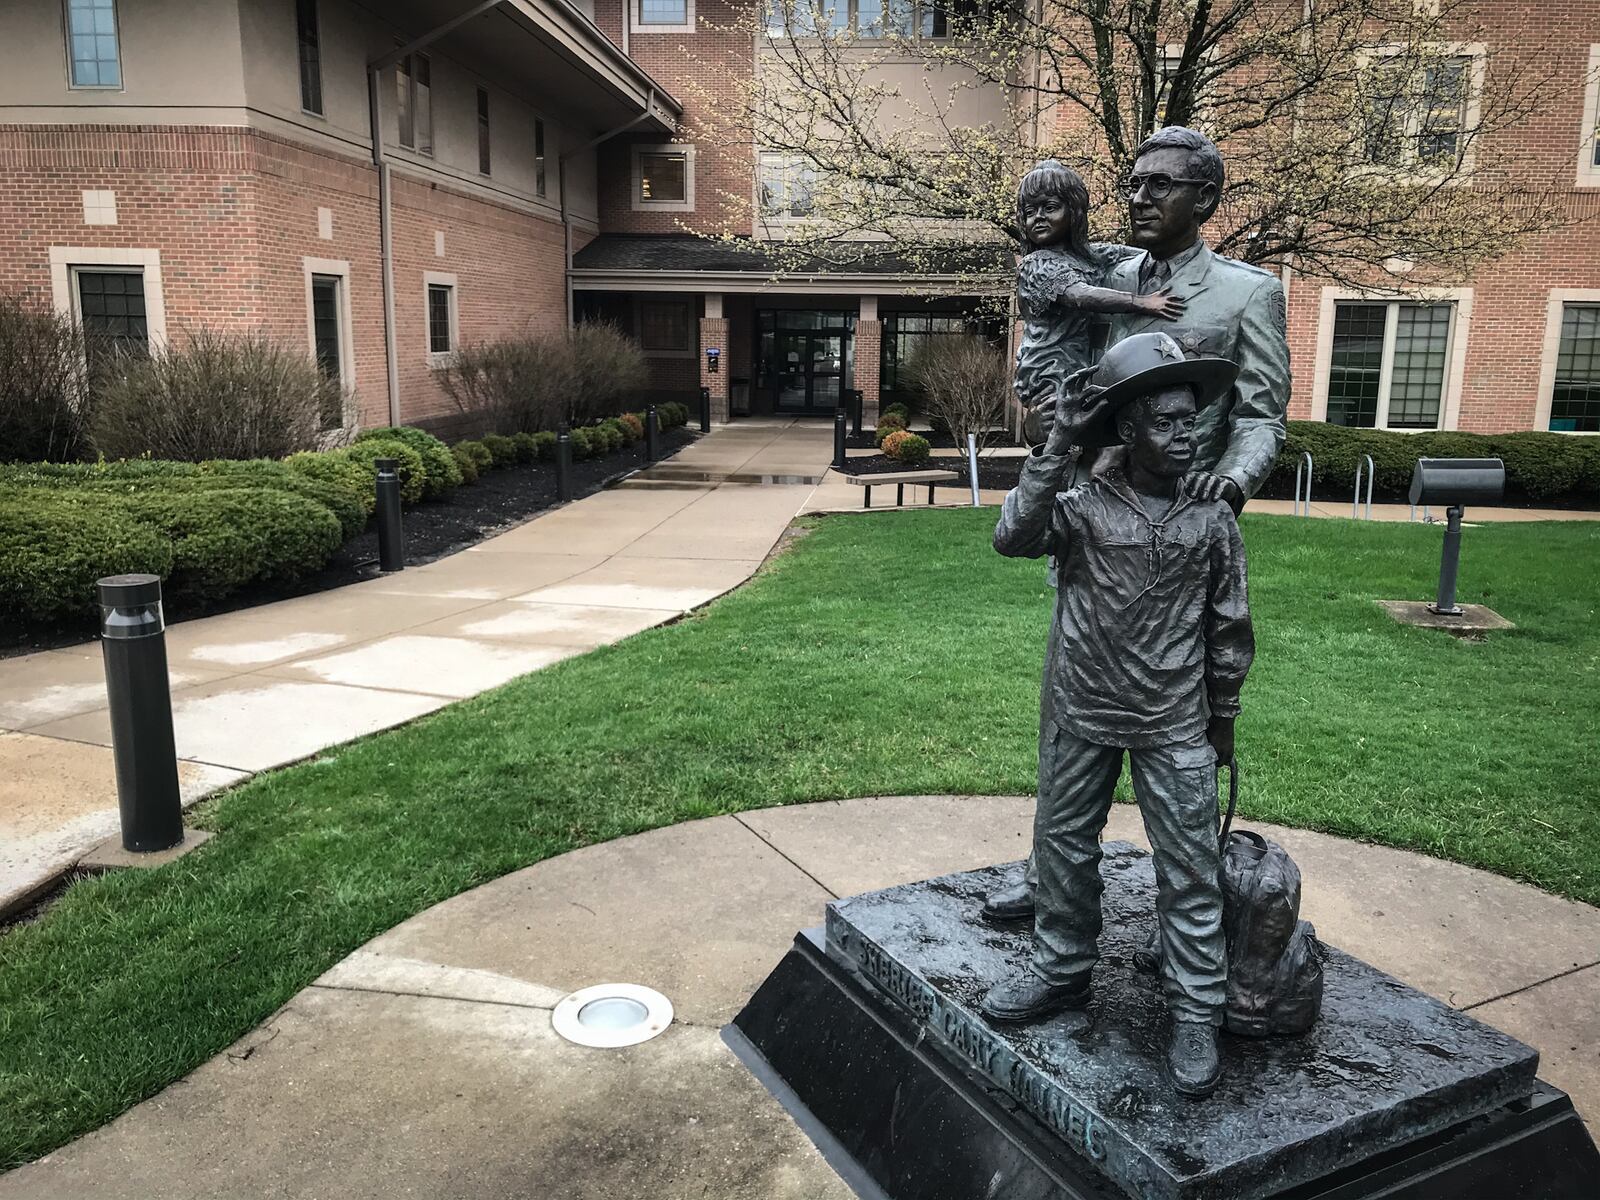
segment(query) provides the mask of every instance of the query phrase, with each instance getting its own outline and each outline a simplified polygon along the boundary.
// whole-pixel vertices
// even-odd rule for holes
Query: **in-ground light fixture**
[[[610,983],[583,988],[563,998],[552,1011],[552,1026],[557,1034],[575,1044],[597,1048],[619,1048],[639,1044],[657,1036],[671,1024],[674,1013],[670,1000],[658,991],[638,984]]]

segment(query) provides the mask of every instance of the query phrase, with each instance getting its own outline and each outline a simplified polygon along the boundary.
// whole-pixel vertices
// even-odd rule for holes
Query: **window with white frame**
[[[982,18],[987,14],[986,0],[766,0],[765,29],[772,37],[810,37],[850,33],[860,39],[945,39],[959,36],[962,23]]]
[[[416,53],[403,57],[396,66],[396,83],[398,126],[398,138],[400,145],[426,155],[433,155],[433,127],[431,109],[431,61],[427,55]]]
[[[427,335],[427,353],[430,360],[436,364],[455,350],[459,343],[459,322],[456,275],[426,271],[424,278],[425,288],[425,315]]]
[[[1369,57],[1361,77],[1362,146],[1365,159],[1376,166],[1413,169],[1458,162],[1466,155],[1481,82],[1482,56],[1474,47],[1453,47],[1421,58],[1410,53],[1375,51]]]
[[[799,156],[776,152],[761,152],[758,157],[758,185],[761,214],[768,218],[805,218],[813,212],[816,177],[816,167]]]
[[[678,144],[634,146],[633,151],[633,209],[641,210],[690,211],[694,206],[694,156],[692,147]]]
[[[632,29],[636,32],[692,32],[695,24],[694,0],[629,0]]]
[[[321,374],[326,378],[340,385],[340,390],[330,396],[328,406],[320,416],[323,430],[337,429],[345,425],[344,392],[353,382],[353,349],[350,332],[349,262],[308,257],[302,260],[306,288],[307,324],[311,352]]]
[[[1396,429],[1432,429],[1440,427],[1447,376],[1450,367],[1456,305],[1450,301],[1422,302],[1352,300],[1336,302],[1328,368],[1326,418],[1329,423],[1349,426]]]
[[[1565,432],[1600,432],[1600,303],[1568,304],[1562,306],[1561,320],[1550,412],[1549,430]]]
[[[116,0],[65,0],[64,10],[70,86],[74,88],[122,88]]]
[[[1579,186],[1600,187],[1600,43],[1589,47],[1585,86],[1585,96],[1577,181]]]

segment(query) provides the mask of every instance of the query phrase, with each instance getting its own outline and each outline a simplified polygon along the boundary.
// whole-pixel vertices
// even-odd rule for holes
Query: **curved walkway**
[[[1031,799],[945,796],[856,799],[710,818],[575,851],[504,877],[411,919],[347,958],[236,1046],[104,1129],[0,1179],[0,1200],[94,1194],[104,1200],[217,1197],[417,1197],[699,1200],[846,1200],[851,1195],[792,1122],[720,1042],[719,1031],[781,957],[798,929],[818,924],[828,899],[1022,856],[1030,839]],[[1569,1091],[1592,1127],[1600,1109],[1600,911],[1449,862],[1311,833],[1253,825],[1283,843],[1303,866],[1305,912],[1326,940],[1540,1048],[1545,1078]],[[662,1037],[626,1051],[583,1050],[551,1033],[548,1010],[566,991],[609,980],[647,983],[673,998],[677,1021]],[[1116,805],[1106,837],[1145,842],[1135,809]]]
[[[831,426],[763,419],[721,428],[623,485],[568,503],[446,559],[329,591],[173,625],[167,635],[177,743],[185,801],[356,737],[391,727],[565,658],[671,620],[744,582],[759,566],[814,490],[831,456]],[[0,916],[24,905],[118,827],[102,658],[97,644],[89,644],[0,660]]]

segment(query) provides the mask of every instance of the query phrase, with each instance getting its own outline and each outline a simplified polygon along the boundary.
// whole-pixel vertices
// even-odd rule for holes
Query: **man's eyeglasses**
[[[1154,173],[1146,175],[1129,175],[1120,182],[1121,191],[1131,201],[1142,189],[1146,189],[1151,199],[1160,200],[1166,198],[1177,184],[1203,185],[1212,181],[1206,180],[1174,177],[1164,173]]]

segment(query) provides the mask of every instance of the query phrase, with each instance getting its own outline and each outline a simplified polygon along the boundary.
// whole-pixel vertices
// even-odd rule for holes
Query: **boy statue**
[[[1051,728],[1046,730],[1034,837],[1039,879],[1031,966],[1023,977],[992,988],[982,1007],[993,1021],[1026,1021],[1087,1004],[1101,923],[1100,843],[1125,750],[1157,871],[1163,992],[1173,1021],[1165,1065],[1175,1091],[1194,1098],[1212,1093],[1222,1074],[1217,1039],[1225,1002],[1226,962],[1218,839],[1217,764],[1231,761],[1239,694],[1254,653],[1243,545],[1227,500],[1184,479],[1195,456],[1196,413],[1230,392],[1239,368],[1222,358],[1188,358],[1167,333],[1129,335],[1109,349],[1098,366],[1076,373],[1057,401],[1048,440],[1027,459],[1017,487],[1007,496],[993,541],[1000,554],[1019,557],[1057,556],[1059,630],[1050,654]],[[1124,466],[1059,494],[1078,451],[1118,444],[1128,447]]]

